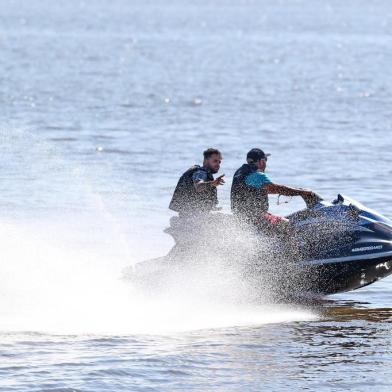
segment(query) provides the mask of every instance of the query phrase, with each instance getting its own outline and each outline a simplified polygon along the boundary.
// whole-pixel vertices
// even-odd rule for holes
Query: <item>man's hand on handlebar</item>
[[[304,200],[308,207],[309,208],[310,208],[322,200],[323,200],[321,196],[314,192],[310,190],[303,190],[301,196]]]

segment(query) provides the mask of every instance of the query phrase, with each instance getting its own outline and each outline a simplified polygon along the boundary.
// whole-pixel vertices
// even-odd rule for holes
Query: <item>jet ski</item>
[[[171,221],[171,226],[166,230],[174,239],[176,244],[167,256],[139,263],[126,274],[134,281],[148,283],[150,288],[166,286],[179,279],[179,272],[186,274],[203,260],[209,265],[217,263],[229,272],[230,277],[235,270],[239,279],[247,283],[253,292],[268,292],[280,297],[288,297],[301,295],[322,296],[344,292],[361,288],[389,275],[392,273],[392,221],[355,200],[339,194],[335,200],[328,202],[318,198],[305,201],[307,208],[287,216],[291,228],[288,233],[267,233],[247,227],[238,228],[238,221],[230,214],[211,215],[208,221],[196,227],[175,217]]]
[[[354,290],[368,285],[392,273],[392,221],[373,210],[366,207],[354,199],[339,194],[335,200],[329,203],[319,199],[313,206],[309,204],[307,210],[292,214],[289,218],[297,228],[297,238],[301,252],[301,256],[297,263],[298,269],[303,269],[307,271],[304,278],[308,277],[308,283],[304,282],[305,289],[310,292],[326,295],[339,293]]]

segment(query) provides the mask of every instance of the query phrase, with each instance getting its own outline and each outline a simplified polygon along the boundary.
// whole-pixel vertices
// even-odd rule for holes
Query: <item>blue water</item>
[[[0,243],[2,252],[0,272],[0,391],[198,391],[321,390],[389,391],[391,387],[391,278],[358,291],[332,297],[317,306],[247,306],[222,300],[222,293],[211,291],[211,283],[220,276],[208,277],[209,290],[203,298],[196,297],[185,285],[167,298],[144,298],[122,279],[122,269],[143,259],[164,255],[173,243],[163,231],[171,214],[166,209],[179,174],[192,164],[201,162],[201,152],[210,145],[223,150],[222,172],[228,183],[219,189],[221,205],[228,210],[230,179],[250,148],[256,146],[272,153],[267,172],[274,182],[312,188],[329,200],[343,192],[392,218],[391,194],[392,126],[390,111],[392,104],[392,10],[388,1],[215,1],[70,1],[66,2],[3,0],[0,9],[0,208]],[[278,207],[272,199],[272,211],[283,214],[303,206],[299,199]],[[243,295],[237,286],[232,292]]]

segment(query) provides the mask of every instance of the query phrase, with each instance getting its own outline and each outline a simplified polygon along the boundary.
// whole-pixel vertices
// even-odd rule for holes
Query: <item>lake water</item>
[[[267,169],[274,182],[311,188],[330,200],[342,192],[392,218],[391,190],[392,162],[392,9],[389,1],[279,1],[233,0],[204,1],[68,1],[62,4],[51,1],[2,0],[0,11],[0,212],[0,391],[256,391],[319,390],[390,391],[392,387],[391,282],[389,278],[355,292],[329,297],[317,305],[248,305],[235,301],[224,301],[211,283],[220,276],[209,276],[209,289],[202,298],[189,291],[185,281],[177,295],[145,298],[122,279],[122,269],[139,261],[165,254],[174,243],[163,231],[171,215],[167,206],[179,175],[192,164],[200,163],[202,150],[213,145],[223,151],[222,171],[228,183],[219,189],[220,204],[228,211],[231,177],[249,149],[256,146],[272,153]],[[304,205],[298,199],[279,207],[272,198],[272,212],[284,214]]]

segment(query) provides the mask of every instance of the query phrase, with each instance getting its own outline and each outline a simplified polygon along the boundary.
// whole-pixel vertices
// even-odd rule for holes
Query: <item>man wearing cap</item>
[[[308,198],[317,196],[312,191],[275,184],[265,172],[267,160],[270,155],[257,148],[254,148],[247,153],[247,163],[244,164],[235,172],[231,190],[231,208],[235,216],[246,222],[257,225],[264,224],[268,226],[279,224],[284,224],[289,221],[285,218],[268,213],[269,204],[268,201],[268,194],[276,194],[288,196],[300,196]]]

